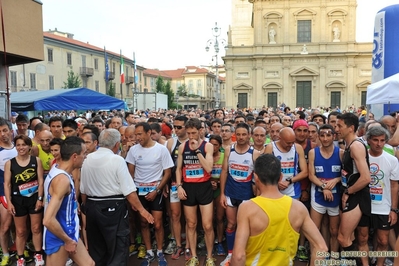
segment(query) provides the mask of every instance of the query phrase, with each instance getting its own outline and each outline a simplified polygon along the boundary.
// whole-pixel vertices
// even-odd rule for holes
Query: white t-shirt
[[[370,191],[372,202],[371,209],[373,214],[389,215],[391,207],[391,187],[390,180],[399,180],[399,166],[397,158],[384,151],[381,155],[377,157],[369,156],[371,181],[370,186]]]
[[[135,145],[129,149],[129,151],[126,157],[126,162],[135,165],[134,180],[136,184],[143,183],[149,183],[156,182],[161,180],[163,175],[163,171],[174,166],[174,164],[170,154],[166,147],[156,142],[154,146],[148,148],[144,148],[139,144]]]

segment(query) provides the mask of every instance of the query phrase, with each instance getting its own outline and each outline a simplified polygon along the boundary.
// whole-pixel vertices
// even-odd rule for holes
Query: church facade
[[[228,34],[228,43],[229,47],[224,58],[226,70],[226,107],[233,108],[239,105],[241,109],[246,107],[259,108],[266,106],[275,107],[283,102],[292,108],[299,107],[334,107],[338,106],[342,109],[352,105],[359,106],[365,104],[367,87],[371,81],[371,63],[373,43],[356,43],[356,0],[232,0],[232,22]]]

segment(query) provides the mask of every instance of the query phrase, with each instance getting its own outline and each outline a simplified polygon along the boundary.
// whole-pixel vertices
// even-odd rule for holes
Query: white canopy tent
[[[369,111],[373,113],[376,119],[379,119],[381,116],[389,114],[395,111],[399,111],[399,73],[382,80],[372,84],[368,86],[367,91],[367,98],[366,103],[368,107]]]

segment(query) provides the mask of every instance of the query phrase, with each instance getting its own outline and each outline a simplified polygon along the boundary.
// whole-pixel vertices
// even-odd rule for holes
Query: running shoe
[[[24,255],[26,263],[29,263],[33,261],[34,259],[31,255],[31,254],[26,248],[24,251]]]
[[[146,249],[144,245],[140,245],[138,249],[138,253],[137,258],[140,259],[144,259],[146,255]]]
[[[4,256],[4,254],[0,263],[0,266],[6,266],[10,265],[11,261],[10,260],[10,256]]]
[[[176,241],[173,239],[172,238],[169,242],[168,246],[167,247],[164,252],[164,253],[169,255],[173,254],[176,248]]]
[[[143,262],[139,265],[142,266],[150,266],[151,262],[155,260],[155,256],[151,255],[148,252],[145,257]]]
[[[134,244],[130,244],[129,249],[129,257],[133,255],[138,253],[138,250],[136,245]]]
[[[163,253],[158,253],[158,266],[167,266],[167,262],[165,258]]]
[[[205,266],[216,266],[215,261],[217,260],[214,258],[207,258],[206,261]]]
[[[226,256],[226,253],[222,244],[220,243],[218,243],[218,245],[217,243],[215,247],[216,251],[216,255],[221,256]]]
[[[224,260],[220,263],[220,266],[229,266],[230,264],[230,262],[232,254],[228,254]]]
[[[35,254],[34,257],[35,262],[35,266],[42,266],[46,263],[45,262],[43,258],[42,254]]]
[[[72,259],[68,258],[67,262],[66,262],[65,266],[72,266],[74,262],[73,261]]]
[[[197,266],[199,265],[199,261],[197,257],[191,257],[185,264],[185,266]]]
[[[191,259],[192,257],[191,251],[188,247],[185,251],[184,256],[185,254],[185,260],[187,261]]]
[[[299,260],[299,261],[304,262],[304,261],[308,261],[309,258],[308,257],[305,247],[301,246],[299,246],[297,253],[297,255],[296,255]]]
[[[172,259],[177,260],[181,257],[179,256],[182,255],[185,253],[183,248],[181,247],[177,247],[171,257]]]
[[[26,266],[26,263],[24,258],[20,258],[17,260],[17,264],[15,265],[20,266]]]

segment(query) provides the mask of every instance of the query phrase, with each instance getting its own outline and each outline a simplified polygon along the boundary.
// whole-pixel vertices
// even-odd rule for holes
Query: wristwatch
[[[320,186],[323,191],[326,187],[326,183],[324,183]]]
[[[392,209],[391,207],[391,211],[397,213],[395,214],[399,214],[399,209],[395,208],[397,209]]]
[[[344,194],[350,195],[347,187],[344,191]]]
[[[43,197],[39,196],[37,200],[39,201],[43,201]]]
[[[156,193],[159,195],[162,191],[160,189],[156,189]]]
[[[202,152],[198,149],[194,152],[197,154],[201,153]]]
[[[293,184],[292,177],[290,177],[285,180],[288,181],[291,186],[292,182]]]

